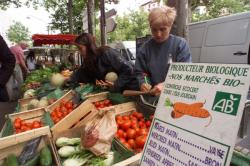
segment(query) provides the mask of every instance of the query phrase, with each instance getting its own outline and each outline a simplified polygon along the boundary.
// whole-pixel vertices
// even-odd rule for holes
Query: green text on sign
[[[239,105],[241,97],[241,95],[237,94],[223,92],[217,91],[216,94],[213,104],[212,110],[215,111],[227,114],[234,115],[234,117],[237,113],[237,112]]]

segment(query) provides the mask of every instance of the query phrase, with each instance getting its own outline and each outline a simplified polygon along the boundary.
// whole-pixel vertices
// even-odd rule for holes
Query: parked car
[[[120,42],[116,42],[109,44],[109,46],[117,50],[121,53],[121,57],[122,56],[127,60],[133,62],[131,63],[135,63],[136,55],[136,42],[134,41],[118,41]]]

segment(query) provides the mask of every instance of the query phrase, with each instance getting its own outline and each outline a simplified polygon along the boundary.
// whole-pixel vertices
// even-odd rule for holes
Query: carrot
[[[210,117],[210,120],[207,126],[211,123],[212,118],[208,110],[207,110],[201,107],[205,104],[203,103],[198,103],[188,104],[180,102],[175,102],[173,106],[174,110],[172,111],[171,116],[174,118],[178,118],[183,116],[184,115],[188,115],[194,117],[202,118],[206,118]]]
[[[177,111],[172,111],[171,113],[171,117],[174,119],[176,119],[181,117],[185,114],[180,113]]]

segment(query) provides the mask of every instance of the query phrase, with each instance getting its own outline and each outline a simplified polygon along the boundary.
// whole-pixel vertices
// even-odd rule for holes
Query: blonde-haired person
[[[148,17],[149,22],[152,35],[152,38],[146,41],[140,48],[137,54],[136,59],[135,68],[136,72],[136,76],[139,82],[139,86],[141,91],[149,91],[150,89],[152,95],[159,96],[163,87],[163,83],[167,74],[170,62],[191,62],[192,58],[191,57],[190,50],[187,43],[185,39],[174,35],[170,34],[170,31],[176,16],[176,9],[166,6],[156,8],[152,9]]]

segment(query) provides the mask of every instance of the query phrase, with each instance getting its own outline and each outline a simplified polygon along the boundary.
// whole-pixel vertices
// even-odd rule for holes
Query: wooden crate
[[[52,133],[60,132],[71,128],[75,126],[77,123],[83,119],[89,114],[93,111],[96,110],[95,106],[90,102],[87,100],[82,103],[66,116],[57,123],[51,128]]]
[[[64,102],[72,101],[73,98],[75,94],[76,93],[72,90],[71,90],[65,94],[60,98],[52,104],[46,107],[46,110],[51,111],[55,109],[56,107],[60,105],[61,101],[66,101]]]
[[[88,95],[86,95],[87,100],[91,101],[92,103],[98,101],[104,100],[108,98],[107,97],[109,93],[110,92],[102,92],[100,93]]]
[[[0,139],[0,165],[3,165],[4,161],[4,160],[8,155],[13,154],[17,156],[20,155],[27,141],[42,136],[42,138],[37,150],[39,151],[46,145],[48,145],[50,147],[53,159],[54,164],[58,166],[58,160],[56,157],[54,149],[52,143],[51,138],[51,134],[49,128],[50,127],[43,127],[33,131],[30,131],[16,135],[14,135],[3,138]]]
[[[27,122],[33,122],[31,121],[39,120],[39,122],[42,118],[42,117],[46,111],[45,108],[40,108],[36,109],[20,112],[7,115],[10,119],[12,123],[14,125],[14,121],[16,117],[17,118],[21,118],[21,120],[25,120]],[[1,135],[2,137],[2,133],[6,126],[6,123],[5,123],[1,131]],[[36,129],[31,129],[34,130],[38,130]],[[14,130],[14,127],[13,125],[13,127]]]

